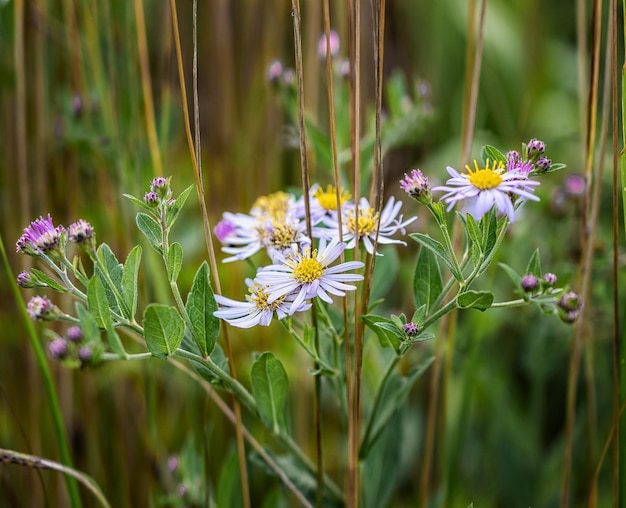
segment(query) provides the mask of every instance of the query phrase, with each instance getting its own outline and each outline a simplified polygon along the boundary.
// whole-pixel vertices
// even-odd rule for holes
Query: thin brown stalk
[[[310,176],[307,153],[304,105],[304,84],[302,50],[301,15],[299,0],[292,0],[292,9],[294,29],[294,44],[297,85],[297,93],[300,151],[302,183],[305,206],[305,212],[307,235],[313,239],[310,209]],[[322,434],[321,399],[321,377],[316,375],[314,381],[314,425],[315,429],[316,469],[317,490],[316,503],[318,508],[323,507],[324,497],[324,480]],[[319,350],[319,339],[316,308],[312,306],[311,313],[312,326],[315,331],[315,350]],[[314,369],[318,369],[319,365],[315,362]]]
[[[221,294],[221,287],[215,253],[213,246],[211,231],[202,181],[202,174],[199,168],[198,161],[199,147],[195,146],[191,133],[191,125],[189,115],[179,30],[176,6],[176,0],[170,0],[170,6],[176,51],[181,92],[181,98],[185,123],[185,127],[195,180],[203,221],[205,237],[213,283],[217,294]],[[240,466],[240,471],[242,483],[242,494],[245,508],[251,507],[247,475],[247,468],[245,458],[245,448],[243,439],[241,409],[239,401],[233,396],[233,408],[236,419],[235,426]],[[229,336],[228,328],[223,320],[221,329],[224,339],[224,343],[228,360],[230,375],[237,380],[236,371]],[[197,120],[199,113],[197,102],[194,106],[194,112]],[[194,81],[194,88],[197,94],[197,81]]]
[[[421,507],[426,508],[429,503],[432,465],[433,465],[436,439],[436,430],[438,423],[443,428],[445,424],[445,398],[447,381],[450,377],[455,340],[455,336],[457,313],[453,312],[444,317],[440,324],[440,337],[446,338],[437,342],[429,395],[429,408],[426,428],[424,458],[420,482],[421,488]],[[461,165],[466,164],[470,157],[475,128],[478,95],[482,58],[486,4],[486,0],[481,0],[475,49],[473,52],[475,32],[475,1],[469,2],[468,35],[466,58],[466,66],[464,104],[462,123]],[[455,227],[452,240],[456,250],[462,237],[460,228]],[[440,445],[443,441],[443,435],[439,440]]]
[[[134,4],[137,28],[137,36],[139,56],[139,61],[141,73],[141,82],[142,86],[146,125],[149,143],[153,172],[156,175],[162,175],[163,172],[161,160],[161,156],[157,137],[153,98],[149,64],[146,30],[143,4],[142,0],[135,0]]]
[[[603,121],[600,137],[600,154],[595,177],[593,173],[596,137],[597,104],[599,73],[599,57],[601,33],[602,4],[600,0],[595,3],[594,18],[594,49],[592,61],[591,85],[589,99],[589,131],[585,172],[589,190],[587,196],[593,191],[591,199],[586,199],[588,204],[583,219],[582,229],[583,235],[583,254],[579,269],[581,296],[584,302],[588,297],[592,270],[595,233],[598,216],[604,156],[604,149],[606,142],[608,109],[610,105],[609,83],[610,79],[606,77],[603,107]],[[569,488],[573,450],[574,428],[578,378],[583,347],[586,347],[585,309],[583,308],[575,325],[568,377],[565,431],[565,449],[560,507],[567,508],[569,501]],[[612,60],[608,48],[606,72],[609,77]],[[591,417],[595,410],[592,406],[589,412]],[[608,37],[609,46],[612,38]]]
[[[588,50],[587,45],[587,21],[586,10],[588,1],[584,0],[577,0],[576,5],[576,15],[577,53],[578,75],[579,97],[579,121],[580,137],[582,153],[582,161],[587,160],[587,155],[589,131],[588,130],[589,125],[587,111],[588,90],[587,59]]]
[[[350,36],[350,58],[351,66],[350,75],[351,147],[353,194],[355,198],[355,217],[359,218],[359,200],[361,184],[360,173],[360,114],[361,92],[360,86],[361,74],[361,57],[360,53],[361,33],[361,2],[352,0],[349,2]],[[352,454],[349,458],[348,465],[349,472],[348,491],[348,507],[357,508],[359,503],[359,472],[358,453],[360,430],[360,406],[361,370],[363,339],[360,324],[360,307],[355,297],[354,314],[354,347],[352,397],[352,406],[349,410],[348,427]],[[355,235],[355,259],[359,259],[359,236],[357,231]]]
[[[609,20],[611,37],[610,44],[613,49],[612,56],[611,90],[612,102],[612,164],[613,168],[612,181],[613,185],[612,189],[613,247],[613,358],[613,424],[615,435],[615,442],[613,448],[613,502],[614,508],[620,507],[620,417],[621,413],[620,406],[620,332],[619,313],[619,285],[618,281],[619,265],[618,253],[619,247],[619,159],[618,139],[619,133],[618,117],[619,113],[618,88],[617,32],[617,0],[611,0]]]

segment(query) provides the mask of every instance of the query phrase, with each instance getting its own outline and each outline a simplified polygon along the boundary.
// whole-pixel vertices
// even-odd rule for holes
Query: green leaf
[[[459,307],[464,309],[469,308],[474,308],[478,310],[483,311],[490,307],[493,303],[494,299],[493,293],[486,291],[477,291],[469,290],[458,295],[456,300]]]
[[[144,234],[152,248],[162,256],[163,237],[161,228],[158,222],[151,216],[141,212],[138,212],[136,218],[136,223],[141,232]]]
[[[91,343],[100,342],[100,331],[95,316],[80,303],[76,301],[75,307],[77,316],[80,322],[80,325],[83,335],[85,343]]]
[[[137,198],[129,194],[123,194],[124,198],[125,197],[135,204],[149,211],[153,211],[153,207],[149,205],[143,200]]]
[[[486,257],[489,257],[495,247],[497,236],[497,214],[496,216],[497,209],[494,204],[487,214],[484,215],[481,221],[480,225],[482,229],[482,251]]]
[[[521,289],[521,276],[511,267],[510,266],[500,262],[498,264],[509,276],[514,283],[517,288]]]
[[[167,258],[167,265],[168,279],[172,282],[176,281],[180,272],[182,265],[182,259],[183,255],[182,246],[178,243],[173,243],[169,248]]]
[[[420,325],[422,324],[426,315],[427,309],[426,310],[426,305],[420,305],[415,311],[411,319],[411,322]]]
[[[402,344],[402,340],[396,335],[398,334],[392,332],[380,324],[388,324],[395,328],[392,321],[377,315],[365,315],[361,317],[367,327],[371,329],[377,336],[382,347],[385,348],[392,348],[397,353],[398,353]]]
[[[105,288],[100,277],[96,275],[94,275],[89,282],[87,288],[87,298],[89,309],[93,315],[99,328],[105,329],[111,324],[111,313],[108,301]]]
[[[108,344],[112,351],[122,358],[128,358],[128,355],[119,336],[119,335],[110,322],[106,329],[106,335]]]
[[[123,267],[119,262],[110,248],[106,243],[102,243],[98,249],[97,256],[100,261],[103,268],[99,265],[96,265],[95,270],[96,274],[100,277],[105,289],[110,308],[114,311],[120,314],[126,315],[129,309],[124,310],[126,306],[121,296],[122,292],[122,287]]]
[[[176,308],[161,304],[149,304],[144,311],[144,336],[149,351],[157,358],[165,359],[176,351],[182,341],[185,329],[183,320],[178,313]]]
[[[278,433],[281,430],[286,430],[285,412],[288,390],[288,380],[286,372],[280,361],[270,352],[264,352],[252,365],[250,377],[253,396],[256,400],[260,415],[263,420],[274,433]]]
[[[122,288],[122,294],[125,301],[130,310],[129,319],[133,320],[137,308],[138,276],[139,268],[141,260],[142,250],[140,246],[135,246],[128,255],[124,266],[121,284]]]
[[[564,169],[567,165],[560,163],[553,163],[550,168],[544,171],[536,171],[534,170],[529,173],[529,177],[537,176],[541,176],[554,172]]]
[[[174,204],[170,207],[168,215],[167,226],[168,228],[171,227],[178,217],[180,212],[184,205],[191,192],[195,186],[191,185],[184,190],[183,190],[179,196],[175,200]]]
[[[423,361],[408,373],[406,377],[400,376],[397,372],[393,372],[379,388],[380,393],[377,393],[376,400],[376,404],[370,415],[370,421],[367,426],[368,430],[360,447],[359,455],[361,459],[365,459],[385,426],[395,413],[404,403],[414,383],[433,361],[434,357],[429,357]]]
[[[58,282],[54,279],[42,271],[35,268],[31,268],[30,271],[31,277],[36,281],[46,285],[48,287],[58,292],[67,293],[68,289],[63,286]]]
[[[220,319],[214,316],[214,312],[219,310],[209,280],[208,264],[204,261],[201,265],[195,275],[191,290],[187,298],[185,309],[193,328],[191,331],[193,338],[203,356],[207,356],[211,354],[215,345],[215,342],[220,330]]]
[[[503,154],[496,148],[490,145],[487,145],[482,148],[481,155],[482,160],[485,165],[488,158],[491,163],[495,161],[505,163],[506,165],[507,161],[506,156]]]
[[[221,508],[239,508],[244,505],[242,496],[241,479],[238,456],[234,447],[230,451],[226,459],[222,462],[217,489],[217,503],[212,503]]]
[[[442,244],[429,236],[421,233],[413,233],[408,235],[414,240],[433,252],[435,254],[441,259],[442,259],[451,272],[457,281],[463,281],[463,276],[455,267]]]
[[[540,279],[542,275],[541,268],[539,251],[537,248],[533,253],[529,262],[526,269],[526,274],[531,274]]]
[[[414,300],[416,307],[425,306],[427,311],[440,294],[443,288],[443,282],[438,262],[436,256],[431,250],[424,248],[420,248],[415,269],[413,284],[414,294]]]

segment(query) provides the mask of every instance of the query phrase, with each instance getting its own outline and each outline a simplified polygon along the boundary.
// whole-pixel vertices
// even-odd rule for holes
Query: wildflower
[[[573,174],[568,176],[565,180],[564,186],[566,193],[570,196],[575,197],[579,197],[584,195],[586,190],[586,181],[584,176],[575,174]]]
[[[538,158],[542,156],[545,151],[545,143],[533,137],[528,143],[527,148],[528,159],[532,161],[537,161]]]
[[[160,176],[154,178],[152,182],[150,190],[158,195],[159,197],[167,200],[171,197],[172,193],[169,183],[169,179],[164,177]]]
[[[451,167],[446,168],[452,178],[447,180],[446,185],[435,187],[433,191],[445,191],[446,193],[441,199],[448,203],[448,212],[459,201],[467,199],[466,210],[478,220],[495,205],[499,213],[506,214],[513,223],[515,210],[512,199],[512,195],[516,195],[524,199],[539,201],[538,197],[532,194],[533,186],[539,185],[539,182],[525,178],[519,171],[505,171],[502,163],[494,162],[491,166],[488,159],[484,168],[479,168],[478,163],[474,160],[474,171],[466,164],[467,174],[461,174]]]
[[[16,252],[31,255],[38,255],[43,252],[44,253],[54,250],[59,250],[64,247],[65,239],[65,228],[62,226],[55,227],[52,221],[50,213],[46,219],[42,216],[31,223],[28,227],[24,229],[24,233],[16,243]]]
[[[560,309],[566,312],[578,311],[582,309],[583,305],[579,295],[577,293],[570,291],[566,291],[561,297],[557,304]]]
[[[417,336],[419,329],[417,324],[411,322],[409,323],[404,324],[402,328],[406,335],[411,338]]]
[[[521,178],[526,179],[532,170],[534,165],[529,161],[524,161],[521,157],[519,153],[515,151],[511,151],[507,153],[506,171],[512,173],[517,172]]]
[[[543,280],[546,286],[551,287],[552,287],[556,284],[557,280],[557,278],[555,274],[551,273],[547,273],[543,275]]]
[[[151,191],[146,193],[144,197],[144,201],[149,205],[152,206],[157,206],[159,201],[159,197],[156,192]]]
[[[389,238],[399,231],[406,235],[405,226],[413,222],[418,217],[412,217],[404,221],[402,215],[397,219],[398,214],[402,205],[402,201],[397,201],[391,196],[381,213],[375,211],[370,205],[369,201],[365,198],[360,198],[357,219],[355,207],[349,208],[343,215],[343,236],[347,243],[346,248],[351,249],[355,247],[357,237],[361,240],[369,254],[374,254],[374,242],[381,244],[398,244],[407,245],[402,241]]]
[[[27,311],[32,320],[55,320],[59,315],[58,308],[45,296],[34,296],[29,301],[27,305]]]
[[[318,54],[321,59],[325,59],[327,55],[327,45],[330,49],[330,53],[331,57],[335,57],[339,53],[340,45],[340,41],[338,33],[334,30],[330,30],[328,40],[325,33],[319,38],[318,45]]]
[[[273,60],[269,65],[266,72],[267,78],[270,83],[276,83],[281,76],[283,72],[283,68],[282,63],[278,60]]]
[[[22,271],[17,277],[17,283],[19,287],[26,288],[32,288],[37,286],[30,272],[26,271]]]
[[[95,247],[95,237],[94,228],[86,221],[81,219],[74,223],[69,226],[69,240],[73,242],[81,244],[86,244]]]
[[[521,279],[520,283],[522,288],[525,292],[532,292],[536,290],[539,286],[539,281],[535,275],[529,273],[529,274],[524,275]]]
[[[545,172],[549,170],[552,164],[551,160],[545,157],[541,157],[536,161],[535,166],[535,168],[537,173],[541,173]]]
[[[428,178],[424,176],[420,170],[412,169],[410,176],[405,173],[404,180],[399,181],[401,188],[411,197],[423,204],[428,205],[432,202],[432,196],[428,182]]]
[[[218,223],[214,229],[214,232],[216,236],[221,243],[228,243],[228,239],[232,234],[236,233],[237,228],[235,224],[227,219],[223,219]]]
[[[64,339],[59,337],[54,339],[49,342],[47,347],[50,355],[53,359],[59,360],[64,359],[67,355],[69,348],[68,342]]]
[[[325,223],[330,218],[336,222],[337,212],[337,191],[336,187],[332,185],[328,185],[325,191],[320,185],[316,184],[311,187],[310,192],[309,206],[312,225],[316,225],[321,222]],[[304,220],[306,209],[304,195],[296,203],[294,208],[296,217]],[[339,189],[339,209],[343,210],[344,206],[349,205],[349,201],[352,197],[350,193],[341,187]],[[319,234],[313,234],[314,237],[318,237],[323,236],[323,232]]]
[[[179,460],[178,456],[174,455],[173,455],[168,458],[167,464],[168,470],[171,473],[175,473],[178,468],[179,464]]]
[[[79,343],[81,342],[83,338],[83,334],[82,329],[78,326],[72,326],[67,330],[66,335],[68,340],[75,343]]]
[[[579,313],[579,311],[574,311],[560,312],[559,315],[560,319],[564,322],[570,324],[574,323],[578,317]]]
[[[250,215],[254,217],[266,217],[272,219],[284,220],[286,218],[293,215],[295,211],[295,199],[293,195],[281,191],[279,191],[268,195],[257,198],[250,211]]]
[[[87,346],[85,346],[78,349],[78,357],[82,364],[86,364],[90,362],[92,360],[93,356],[93,352],[91,348]]]
[[[246,279],[249,294],[245,296],[246,302],[236,301],[220,295],[214,295],[221,308],[213,314],[217,317],[223,319],[233,326],[244,328],[249,328],[258,325],[269,326],[275,313],[279,320],[297,311],[304,311],[310,308],[311,304],[302,301],[293,311],[289,312],[296,297],[295,294],[282,295],[270,303],[266,285],[262,285],[256,280]]]
[[[268,297],[267,303],[270,304],[287,295],[293,294],[297,295],[287,310],[290,315],[297,311],[303,302],[309,298],[318,297],[329,303],[333,303],[328,293],[337,296],[345,296],[345,291],[357,289],[355,287],[345,283],[363,280],[363,276],[359,274],[347,274],[341,272],[362,268],[364,263],[356,261],[347,262],[331,267],[330,264],[338,258],[347,245],[335,238],[328,245],[323,237],[318,248],[312,251],[310,247],[305,248],[303,253],[299,252],[288,257],[278,257],[280,263],[274,264],[261,269],[257,274],[257,280],[261,285],[268,286],[264,290]]]

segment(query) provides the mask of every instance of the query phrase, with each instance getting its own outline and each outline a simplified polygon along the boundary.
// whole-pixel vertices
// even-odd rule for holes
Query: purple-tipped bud
[[[56,310],[56,306],[45,296],[34,296],[29,301],[27,305],[27,311],[32,320],[55,320],[59,313]]]
[[[95,244],[95,235],[94,228],[86,220],[81,219],[76,222],[70,225],[68,229],[69,233],[68,237],[70,241],[81,244],[85,243],[90,244]]]
[[[549,170],[552,164],[550,159],[549,159],[545,157],[540,157],[535,163],[536,172],[541,173]]]
[[[267,78],[270,83],[277,83],[283,72],[283,68],[282,63],[278,60],[273,60],[269,65],[267,69],[266,74]]]
[[[406,334],[406,335],[411,338],[416,337],[419,331],[419,328],[417,324],[410,322],[403,325],[403,330]]]
[[[545,273],[543,276],[543,280],[545,284],[549,287],[553,287],[556,283],[557,282],[557,278],[555,274],[551,273]]]
[[[55,249],[60,249],[64,246],[65,238],[63,234],[66,230],[61,226],[55,227],[52,221],[50,213],[47,218],[41,217],[31,223],[28,227],[24,229],[24,233],[16,243],[16,252],[31,255],[35,255]]]
[[[214,232],[216,236],[221,243],[227,243],[227,239],[230,235],[236,231],[236,225],[227,219],[223,219],[218,223],[214,229]]]
[[[344,79],[348,79],[350,75],[350,71],[351,67],[350,62],[348,59],[344,59],[339,62],[338,69],[338,73],[340,77]]]
[[[178,468],[179,464],[179,460],[178,456],[174,455],[168,459],[167,465],[169,473],[174,473]]]
[[[559,316],[562,321],[566,323],[570,324],[574,323],[577,319],[579,314],[579,311],[575,310],[572,311],[564,312],[559,313]]]
[[[527,274],[522,277],[520,282],[522,289],[526,292],[532,292],[536,290],[539,286],[539,282],[536,276],[532,274]]]
[[[586,190],[586,180],[584,176],[580,175],[573,174],[568,176],[565,181],[564,186],[566,193],[570,196],[575,197],[579,197],[584,195]]]
[[[329,36],[328,40],[325,33],[319,38],[318,45],[318,54],[321,59],[325,59],[327,55],[327,46],[331,47],[330,48],[330,53],[331,57],[335,57],[339,53],[340,45],[340,39],[338,33],[334,30],[330,30]]]
[[[71,341],[72,342],[77,343],[81,342],[83,338],[83,334],[82,329],[78,326],[73,326],[68,329],[66,333],[67,339]]]
[[[533,137],[529,142],[527,146],[527,153],[530,160],[536,161],[545,151],[545,143]]]
[[[148,205],[153,206],[157,206],[159,201],[159,197],[156,192],[149,191],[151,192],[146,193],[144,197],[144,200]]]
[[[564,293],[558,303],[558,307],[567,313],[567,312],[578,311],[583,308],[583,304],[578,294],[569,290],[568,292]]]
[[[167,200],[171,198],[172,193],[170,185],[169,179],[161,176],[154,178],[152,182],[150,190],[155,193],[161,198]]]
[[[404,179],[400,181],[401,188],[411,197],[417,200],[423,204],[428,205],[432,202],[432,194],[429,187],[428,178],[424,176],[420,170],[413,169],[409,175],[405,173]]]
[[[31,288],[36,287],[36,285],[33,280],[29,271],[22,271],[17,277],[17,285],[23,288]]]
[[[514,150],[512,150],[506,153],[507,164],[509,162],[513,164],[517,164],[521,162],[522,160],[520,153]]]
[[[59,360],[64,359],[67,355],[69,348],[68,342],[62,338],[57,338],[52,340],[48,344],[48,351],[50,355],[53,359]]]
[[[90,348],[85,346],[78,349],[78,357],[82,364],[83,363],[87,363],[91,360],[93,356],[93,352]]]

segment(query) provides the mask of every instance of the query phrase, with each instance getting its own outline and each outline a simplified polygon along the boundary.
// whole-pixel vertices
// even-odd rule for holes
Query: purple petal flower
[[[32,320],[48,320],[56,318],[55,307],[48,297],[44,296],[34,296],[29,301],[27,305],[27,311]]]
[[[42,252],[46,252],[60,246],[62,241],[62,234],[65,230],[63,226],[55,227],[52,221],[50,213],[47,218],[41,217],[31,223],[28,227],[24,229],[24,233],[16,243],[16,252],[32,255],[37,255]]]
[[[69,240],[76,243],[84,243],[90,241],[94,236],[94,228],[86,220],[81,219],[76,222],[70,225],[68,229],[69,231]]]

